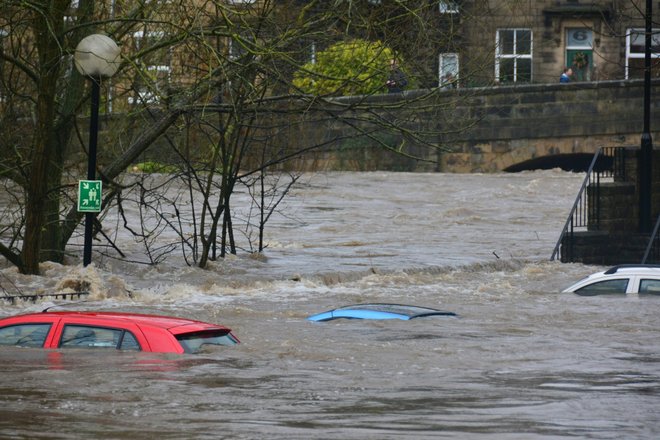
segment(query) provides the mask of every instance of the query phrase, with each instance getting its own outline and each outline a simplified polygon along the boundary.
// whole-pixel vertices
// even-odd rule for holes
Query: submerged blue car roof
[[[311,321],[326,321],[340,318],[357,319],[393,319],[410,320],[415,318],[431,316],[456,316],[455,313],[424,307],[409,305],[378,303],[372,303],[368,304],[360,304],[350,305],[309,316],[307,319]]]

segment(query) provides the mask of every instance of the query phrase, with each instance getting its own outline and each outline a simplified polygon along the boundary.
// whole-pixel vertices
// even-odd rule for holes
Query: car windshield
[[[203,350],[205,346],[228,346],[238,344],[238,340],[232,335],[228,329],[226,330],[218,329],[220,330],[213,330],[179,334],[176,337],[186,353],[198,353]]]

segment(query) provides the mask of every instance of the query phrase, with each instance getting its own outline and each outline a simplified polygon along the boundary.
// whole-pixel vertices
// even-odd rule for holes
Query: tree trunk
[[[57,140],[52,140],[46,145],[49,152],[49,165],[46,170],[44,178],[48,191],[43,200],[43,205],[44,223],[41,229],[42,233],[41,244],[40,261],[53,261],[61,263],[63,259],[62,229],[60,219],[60,193],[59,188],[62,178],[62,149],[63,147]]]
[[[21,258],[23,265],[19,269],[26,274],[39,274],[39,264],[41,257],[41,241],[44,224],[46,203],[49,192],[50,179],[47,178],[47,171],[51,161],[51,139],[53,131],[55,117],[56,91],[56,79],[59,75],[62,60],[61,43],[56,37],[61,35],[63,14],[56,14],[58,10],[64,11],[63,1],[53,2],[51,14],[36,12],[34,17],[35,41],[39,56],[38,97],[37,95],[36,114],[37,124],[27,191],[26,216],[25,232]],[[61,20],[48,19],[59,15]]]

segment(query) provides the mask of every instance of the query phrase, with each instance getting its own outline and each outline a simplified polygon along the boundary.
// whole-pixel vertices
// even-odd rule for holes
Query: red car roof
[[[35,313],[20,316],[25,319],[31,317],[38,318],[47,315],[62,317],[81,317],[98,319],[100,322],[104,321],[115,320],[132,322],[138,325],[146,325],[165,329],[175,334],[183,331],[187,332],[221,328],[226,330],[226,327],[194,320],[176,317],[157,315],[115,312],[72,311],[55,311],[51,312]]]
[[[131,313],[91,311],[57,311],[49,312],[45,311],[40,313],[32,313],[8,317],[0,319],[0,327],[14,326],[24,324],[32,324],[47,323],[51,324],[49,332],[45,340],[40,342],[44,348],[59,348],[65,330],[69,324],[95,327],[127,330],[132,334],[136,347],[148,352],[170,352],[175,353],[194,352],[202,345],[196,345],[195,341],[208,339],[223,338],[210,343],[216,345],[233,345],[238,343],[238,339],[232,334],[230,329],[224,326],[188,319],[168,316]],[[111,341],[110,345],[102,344],[103,347],[117,348]],[[58,322],[63,324],[52,325]]]

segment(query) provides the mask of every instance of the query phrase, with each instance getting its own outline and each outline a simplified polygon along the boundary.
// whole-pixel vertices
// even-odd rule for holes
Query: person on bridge
[[[571,77],[573,73],[572,69],[569,67],[566,68],[565,67],[562,74],[561,74],[559,82],[562,83],[569,83],[571,79]]]
[[[390,63],[390,73],[386,85],[389,93],[400,93],[407,84],[407,80],[404,73],[399,69],[396,59],[392,59]]]

